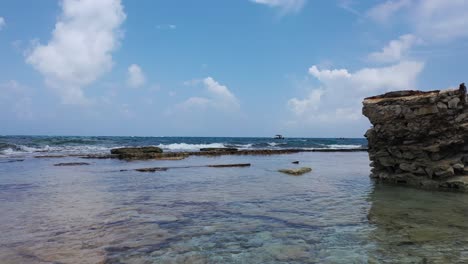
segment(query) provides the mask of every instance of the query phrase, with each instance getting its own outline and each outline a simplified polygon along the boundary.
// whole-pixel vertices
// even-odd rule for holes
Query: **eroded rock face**
[[[363,103],[363,114],[368,117],[373,127],[366,132],[372,169],[372,177],[381,181],[410,185],[434,189],[455,189],[468,191],[468,181],[463,177],[468,174],[468,106],[466,102],[466,88],[461,85],[459,90],[450,90],[423,92],[419,91],[411,91],[393,92],[378,96],[366,98]]]

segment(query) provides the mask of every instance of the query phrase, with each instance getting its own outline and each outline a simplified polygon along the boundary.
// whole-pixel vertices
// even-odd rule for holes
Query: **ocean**
[[[26,156],[37,155],[41,153],[56,154],[108,154],[112,148],[125,147],[148,146],[156,146],[161,148],[165,151],[197,151],[201,148],[206,148],[213,147],[217,148],[224,147],[232,147],[240,149],[349,149],[367,147],[367,140],[363,138],[291,138],[279,139],[256,137],[160,137],[96,137],[74,136],[0,136],[0,156]]]
[[[240,148],[351,148],[367,146],[364,139],[295,139],[275,140],[268,138],[221,138],[51,137],[9,136],[0,138],[2,155],[0,161],[0,263],[468,263],[468,195],[462,193],[434,192],[395,186],[377,184],[369,178],[370,171],[368,154],[364,152],[304,152],[280,155],[230,155],[213,157],[191,156],[182,160],[161,160],[127,161],[115,159],[83,159],[74,155],[40,158],[34,157],[52,153],[106,153],[113,147],[150,145],[159,146],[167,151],[192,150],[209,146],[234,146]],[[279,173],[279,168],[311,167],[313,171],[298,177]],[[203,165],[249,163],[250,167],[214,168]],[[150,167],[170,167],[167,171],[139,172],[133,169]],[[89,165],[75,166],[55,166],[57,163],[85,162]]]

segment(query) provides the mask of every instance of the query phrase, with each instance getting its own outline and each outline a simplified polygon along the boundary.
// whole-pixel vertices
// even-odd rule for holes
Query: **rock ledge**
[[[365,135],[368,140],[369,152],[372,168],[372,177],[380,181],[409,185],[433,189],[446,189],[468,191],[468,162],[468,109],[466,93],[466,88],[463,83],[458,90],[448,90],[423,92],[419,91],[400,91],[367,98],[363,102],[363,114],[368,117],[373,126]]]

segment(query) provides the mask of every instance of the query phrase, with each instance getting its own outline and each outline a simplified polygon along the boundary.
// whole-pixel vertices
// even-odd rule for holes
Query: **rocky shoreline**
[[[419,91],[404,91],[387,93],[382,95],[366,98],[363,102],[363,114],[368,117],[373,126],[365,135],[368,140],[369,148],[369,155],[373,169],[371,177],[381,182],[387,182],[430,189],[468,191],[468,111],[466,91],[466,87],[462,84],[459,89],[423,92]]]
[[[152,159],[161,160],[179,160],[191,156],[213,156],[236,155],[276,155],[291,154],[303,152],[364,152],[368,150],[367,148],[341,149],[258,149],[240,150],[232,148],[217,148],[200,151],[164,152],[156,147],[136,147],[134,148],[120,148],[111,150],[111,154],[89,154],[85,155],[81,154],[59,155],[38,155],[33,157],[38,158],[53,158],[76,157],[87,159],[111,159],[134,160],[148,160]]]

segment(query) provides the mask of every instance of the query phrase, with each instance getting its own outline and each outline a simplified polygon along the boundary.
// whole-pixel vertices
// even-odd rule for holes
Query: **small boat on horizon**
[[[284,139],[284,137],[282,135],[278,134],[279,135],[275,135],[274,139]]]

